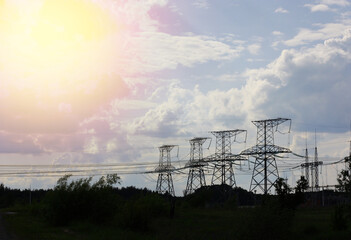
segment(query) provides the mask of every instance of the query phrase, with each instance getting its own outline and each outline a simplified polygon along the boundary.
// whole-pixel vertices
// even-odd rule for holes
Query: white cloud
[[[261,46],[261,44],[255,43],[257,44],[252,44],[248,46],[248,50],[251,54],[256,55],[260,52]]]
[[[346,6],[350,5],[350,3],[346,0],[322,0],[320,1],[322,4],[331,5]]]
[[[348,79],[350,73],[351,57],[350,59],[351,47],[351,33],[347,30],[342,38],[333,38],[328,40],[323,44],[319,44],[314,47],[298,51],[296,50],[286,50],[282,52],[281,56],[265,68],[247,71],[248,83],[254,83],[262,86],[259,94],[263,97],[263,101],[255,106],[255,110],[260,112],[269,116],[279,113],[305,122],[314,123],[317,125],[326,124],[339,126],[348,122],[351,117],[349,113],[345,110],[351,108],[351,96],[347,93],[351,83]]]
[[[206,9],[210,8],[209,7],[209,3],[208,0],[195,0],[193,3],[193,5],[199,8]]]
[[[344,7],[349,5],[350,3],[346,0],[319,0],[321,1],[316,1],[316,3],[314,4],[306,4],[303,6],[310,8],[311,12],[321,12],[330,11],[334,11],[336,10],[329,7],[331,6],[335,6]]]
[[[309,29],[304,28],[300,29],[299,33],[291,39],[284,41],[283,43],[288,46],[295,46],[307,44],[315,41],[319,41],[337,37],[342,35],[343,32],[347,29],[351,27],[351,23],[349,20],[338,23],[334,23],[320,24],[314,25],[320,28],[315,30]]]
[[[278,31],[273,31],[272,34],[276,36],[280,36],[284,35],[282,32]]]
[[[234,73],[236,74],[226,74],[220,75],[219,77],[215,78],[220,81],[229,82],[242,81],[243,77],[238,73]]]
[[[240,88],[233,88],[226,90],[212,90],[204,93],[196,87],[192,89],[186,89],[175,83],[160,92],[167,92],[168,99],[157,106],[150,109],[147,113],[128,125],[129,131],[138,134],[156,137],[174,137],[196,135],[196,133],[207,131],[211,129],[219,129],[232,128],[234,124],[240,127],[255,119],[281,117],[289,117],[298,122],[312,123],[318,126],[322,125],[341,126],[350,122],[351,114],[346,110],[351,108],[351,96],[348,92],[351,87],[349,79],[351,72],[351,31],[344,32],[343,38],[332,38],[313,47],[300,50],[284,50],[278,58],[264,68],[252,69],[245,72],[246,83]],[[300,130],[307,130],[301,125],[294,128]],[[326,129],[326,131],[335,132],[339,129]]]
[[[303,6],[308,7],[309,7],[312,13],[313,12],[319,12],[328,11],[332,10],[327,6],[329,5],[321,4],[315,4],[317,5],[310,4],[306,4]]]
[[[288,10],[284,9],[280,7],[276,9],[275,12],[276,13],[288,13]]]
[[[140,57],[136,60],[129,60],[134,62],[130,64],[126,63],[122,64],[132,66],[135,68],[129,68],[130,73],[141,72],[152,72],[167,69],[174,69],[179,65],[181,65],[189,67],[199,63],[204,63],[211,60],[217,61],[222,60],[229,60],[238,57],[243,48],[241,45],[233,46],[223,43],[212,37],[191,35],[187,36],[173,36],[165,33],[157,32],[144,32],[146,33],[141,33],[139,37],[134,38],[135,46],[140,46],[140,49],[135,49]]]
[[[148,109],[155,106],[155,103],[148,101],[143,100],[127,99],[117,99],[112,102],[113,108],[121,110],[135,110]]]

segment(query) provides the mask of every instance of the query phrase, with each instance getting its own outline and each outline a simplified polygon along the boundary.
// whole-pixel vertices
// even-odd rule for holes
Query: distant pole
[[[319,189],[319,173],[318,169],[319,171],[318,156],[317,145],[316,130],[315,131],[315,148],[314,159],[315,175],[315,188],[317,192]]]
[[[305,178],[307,182],[308,188],[309,186],[309,162],[308,149],[308,145],[307,140],[308,142],[308,136],[306,131],[306,141],[305,145],[306,143],[305,156]]]
[[[305,157],[305,177],[308,184],[308,188],[309,186],[309,181],[310,183],[309,178],[309,162],[308,151],[307,144],[306,142]]]

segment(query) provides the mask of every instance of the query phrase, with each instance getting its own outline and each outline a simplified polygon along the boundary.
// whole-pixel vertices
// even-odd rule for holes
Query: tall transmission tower
[[[314,190],[318,191],[319,189],[319,166],[323,165],[323,163],[322,161],[318,161],[318,156],[317,147],[315,147],[315,152],[314,161],[312,162],[306,162],[302,164],[301,165],[302,168],[305,168],[305,176],[308,177],[309,177],[309,171],[310,169],[311,179],[311,184],[310,184],[312,193]]]
[[[156,192],[163,194],[167,193],[173,196],[175,195],[172,177],[172,172],[175,168],[171,165],[171,151],[176,145],[163,145],[159,147],[160,154],[159,161],[159,166],[154,171],[159,173],[156,188]]]
[[[309,176],[309,171],[311,164],[310,162],[309,164],[309,160],[308,151],[307,144],[306,142],[305,157],[305,163],[301,164],[301,167],[305,169],[305,178],[307,182],[309,188],[310,185]]]
[[[319,189],[319,165],[320,167],[323,163],[322,161],[318,161],[318,156],[317,143],[316,132],[315,135],[315,143],[314,160],[313,164],[314,170],[314,187],[317,192]]]
[[[210,132],[216,137],[216,149],[214,154],[206,158],[206,160],[213,163],[214,165],[212,178],[211,185],[221,185],[226,184],[232,187],[236,185],[234,172],[233,168],[233,164],[237,161],[247,160],[240,155],[232,153],[231,146],[232,142],[235,142],[237,135],[248,131],[244,130],[236,129],[237,130],[214,131]],[[246,135],[245,140],[246,142]]]
[[[186,167],[189,167],[189,171],[186,189],[185,188],[184,195],[186,195],[193,193],[196,189],[206,185],[205,177],[203,168],[209,164],[204,161],[203,154],[203,145],[206,141],[209,138],[205,138],[197,137],[199,138],[194,138],[190,140],[189,139],[190,147],[190,159],[188,163],[187,162]]]
[[[309,161],[308,149],[307,138],[308,140],[307,131],[306,133],[306,142],[305,157],[304,155],[305,159],[305,163],[304,163],[300,165],[302,170],[304,169],[305,171],[304,176],[305,174],[305,178],[307,182],[307,187],[311,186],[310,185],[310,181],[309,174],[310,167],[312,167],[311,163]],[[311,178],[313,182],[313,177],[311,177]],[[312,169],[311,170],[312,172]],[[313,187],[313,184],[312,185]]]
[[[318,161],[318,153],[316,140],[315,140],[314,159],[312,162],[309,162],[308,159],[308,151],[307,146],[306,144],[306,148],[305,159],[306,159],[305,163],[301,164],[301,168],[305,168],[305,175],[308,182],[309,184],[309,173],[311,176],[311,184],[310,184],[312,193],[314,190],[318,191],[319,189],[319,166],[323,165],[323,163],[322,161]],[[310,174],[309,172],[310,169]]]
[[[242,155],[250,155],[256,158],[252,175],[250,186],[250,191],[253,191],[258,188],[265,194],[267,194],[273,186],[279,176],[278,170],[275,158],[275,155],[281,153],[292,153],[289,149],[274,145],[274,130],[277,130],[278,126],[279,125],[287,121],[290,121],[289,133],[291,126],[291,119],[283,118],[277,118],[275,119],[269,119],[265,120],[253,121],[252,122],[257,128],[257,138],[256,145],[252,147],[241,152]]]

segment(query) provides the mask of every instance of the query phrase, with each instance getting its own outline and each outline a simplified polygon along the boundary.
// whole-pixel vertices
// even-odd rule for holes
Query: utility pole
[[[206,185],[205,177],[203,168],[209,164],[204,161],[203,154],[203,145],[206,141],[209,138],[205,138],[197,137],[199,138],[194,138],[190,140],[189,139],[190,147],[190,159],[188,163],[187,162],[186,167],[189,167],[189,171],[186,189],[185,188],[184,195],[192,194],[196,189]]]
[[[266,196],[276,181],[279,177],[278,169],[276,164],[275,155],[281,153],[292,153],[289,149],[274,145],[274,130],[277,130],[277,126],[287,121],[290,121],[289,133],[291,126],[291,119],[285,118],[277,118],[275,119],[269,119],[265,120],[253,121],[252,122],[257,128],[257,136],[256,145],[252,147],[241,152],[242,155],[246,155],[253,156],[256,158],[253,171],[252,176],[250,187],[250,191],[254,191],[257,188],[261,190]]]
[[[307,143],[306,143],[305,158],[305,166],[306,164],[305,169],[305,177],[308,184],[309,186],[309,159],[308,152]]]
[[[171,164],[171,151],[176,145],[164,145],[159,147],[160,154],[159,161],[159,166],[154,170],[159,173],[157,183],[156,190],[159,194],[163,194],[167,193],[173,196],[175,196],[174,188],[173,183],[172,176],[171,172],[175,169]]]
[[[314,175],[315,179],[314,184],[315,182],[315,190],[318,191],[319,191],[319,166],[323,165],[323,162],[322,161],[318,161],[318,154],[317,145],[316,130],[315,132],[315,144],[314,161],[314,167],[315,173]]]
[[[309,170],[311,167],[311,175],[312,173],[312,165],[309,161],[308,150],[307,145],[307,141],[306,141],[305,158],[305,163],[301,164],[301,168],[303,169],[304,167],[305,171],[305,178],[307,182],[309,188],[310,185],[309,176],[310,175]],[[312,183],[313,181],[313,177],[311,177]],[[313,182],[311,185],[313,189]]]
[[[232,187],[236,185],[234,172],[233,168],[233,164],[238,161],[242,161],[246,159],[237,154],[233,154],[231,148],[231,144],[236,141],[236,136],[242,133],[247,132],[246,130],[236,129],[237,130],[214,131],[210,132],[216,137],[216,149],[214,154],[206,158],[206,161],[210,162],[214,164],[211,185],[221,185],[226,184]],[[245,139],[246,142],[246,136]]]

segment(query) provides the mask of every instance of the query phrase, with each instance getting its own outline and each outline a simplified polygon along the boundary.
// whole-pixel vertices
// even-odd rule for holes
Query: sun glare
[[[94,58],[103,58],[96,48],[105,38],[118,32],[118,28],[111,13],[103,6],[90,0],[57,0],[27,1],[8,1],[0,0],[0,44],[7,47],[1,48],[0,70],[4,68],[10,82],[22,88],[28,87],[47,91],[51,88],[57,91],[67,91],[83,79],[87,71],[94,75],[94,68],[98,68],[99,64],[94,63]]]
[[[119,59],[119,46],[125,39],[121,32],[123,24],[116,19],[123,19],[111,10],[109,3],[113,1],[85,0],[0,0],[0,109],[6,108],[8,122],[2,122],[2,126],[12,130],[21,127],[22,131],[44,132],[49,130],[58,131],[53,121],[65,122],[70,126],[78,119],[83,119],[91,116],[104,105],[113,99],[122,96],[125,91],[124,85],[115,68],[115,61]]]

